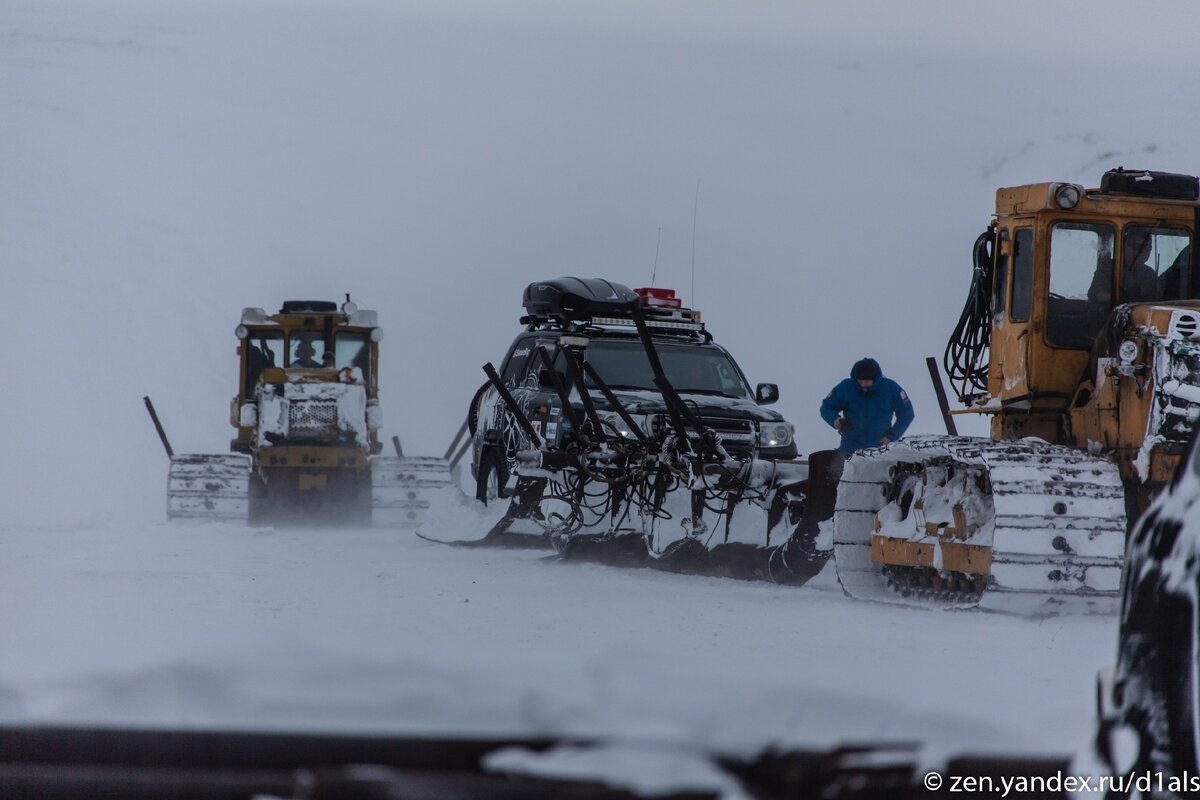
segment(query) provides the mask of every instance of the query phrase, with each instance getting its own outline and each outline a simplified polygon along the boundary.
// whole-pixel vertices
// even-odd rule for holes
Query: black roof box
[[[1196,201],[1200,195],[1200,181],[1195,176],[1180,174],[1140,170],[1127,170],[1122,167],[1104,172],[1100,188],[1102,193],[1115,193],[1171,199]]]
[[[330,314],[338,312],[337,303],[329,301],[285,301],[279,313],[284,314]]]
[[[565,320],[585,320],[595,316],[628,316],[640,303],[640,298],[628,287],[599,278],[583,279],[575,277],[564,277],[551,280],[532,283],[525,289],[522,304],[530,315]]]

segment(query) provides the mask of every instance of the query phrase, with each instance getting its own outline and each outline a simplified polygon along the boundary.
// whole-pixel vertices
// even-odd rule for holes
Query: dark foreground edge
[[[0,797],[57,800],[162,800],[249,800],[267,797],[295,800],[454,800],[458,798],[614,800],[644,796],[633,791],[589,782],[498,774],[484,769],[486,755],[512,746],[538,754],[558,746],[586,748],[600,742],[564,739],[464,739],[243,732],[0,726]],[[752,760],[714,757],[712,763],[742,785],[748,795],[761,800],[823,798],[847,800],[893,800],[947,796],[954,776],[1002,778],[1067,775],[1068,758],[961,757],[950,761],[941,772],[945,782],[940,792],[929,792],[918,764],[918,744],[872,744],[820,750],[767,752]],[[718,795],[696,791],[653,795],[668,800],[704,800]],[[1067,797],[1063,791],[1023,792],[1022,799]]]

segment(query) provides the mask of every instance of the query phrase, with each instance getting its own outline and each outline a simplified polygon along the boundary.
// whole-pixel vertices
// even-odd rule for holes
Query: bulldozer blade
[[[248,519],[251,460],[249,456],[237,454],[186,454],[172,457],[168,477],[168,520],[181,520],[244,522]]]
[[[582,561],[622,567],[648,567],[668,572],[745,580],[761,580],[800,587],[821,572],[831,556],[831,550],[819,548],[820,524],[832,516],[841,461],[832,450],[813,454],[816,472],[809,478],[795,480],[795,475],[773,486],[773,495],[760,517],[766,524],[765,544],[742,541],[728,541],[711,544],[698,536],[685,536],[666,545],[661,552],[653,552],[649,545],[654,535],[636,531],[581,533],[553,537],[561,560]],[[742,519],[744,537],[746,503],[736,503],[714,520],[713,534],[728,533],[728,525]]]
[[[761,580],[786,585],[801,586],[820,573],[828,561],[832,551],[818,549],[815,525],[806,525],[802,521],[784,543],[771,547],[738,542],[721,543],[710,548],[698,539],[689,536],[673,542],[657,555],[650,552],[644,533],[622,532],[614,534],[575,535],[556,540],[560,560],[581,561],[617,567],[647,567],[667,572],[744,580]]]
[[[677,540],[668,545],[654,561],[653,566],[659,570],[684,574],[699,575],[714,575],[713,553],[698,538],[686,537]]]
[[[434,457],[403,457],[375,456],[370,459],[372,490],[372,524],[376,527],[401,527],[414,528],[424,523],[434,502],[439,495],[448,494],[457,499],[462,493],[454,484],[448,460]]]
[[[548,533],[541,520],[540,506],[547,481],[543,478],[519,477],[509,507],[505,514],[482,539],[472,542],[469,546],[502,547],[512,547],[526,549],[545,549],[553,546]]]
[[[547,479],[520,477],[508,509],[502,518],[481,538],[473,540],[443,540],[430,537],[417,531],[418,537],[431,542],[466,548],[485,547],[502,547],[524,549],[546,549],[553,546],[545,527],[541,524],[539,506]]]
[[[614,534],[578,535],[563,538],[557,542],[559,558],[565,561],[582,561],[620,567],[648,567],[653,565],[654,560],[648,549],[645,535],[639,532],[621,532]]]

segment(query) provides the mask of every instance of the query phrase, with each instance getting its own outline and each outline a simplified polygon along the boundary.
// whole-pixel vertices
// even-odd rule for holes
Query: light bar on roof
[[[658,320],[648,318],[644,320],[648,327],[695,331],[702,330],[703,326],[699,323]],[[596,325],[620,326],[625,327],[634,327],[636,323],[630,318],[606,317],[593,317],[591,322]]]
[[[599,325],[622,326],[634,327],[635,323],[631,318],[603,317],[593,317],[591,321],[594,324]]]

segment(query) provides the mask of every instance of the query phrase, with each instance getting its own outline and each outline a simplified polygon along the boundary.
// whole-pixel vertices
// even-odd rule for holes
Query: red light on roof
[[[642,305],[646,307],[682,308],[682,298],[677,298],[673,289],[647,287],[633,289],[634,293],[642,298]]]

